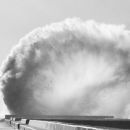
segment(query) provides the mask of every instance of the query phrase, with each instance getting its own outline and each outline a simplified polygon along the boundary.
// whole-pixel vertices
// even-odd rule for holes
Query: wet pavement
[[[5,122],[4,121],[0,121],[0,130],[15,130]]]

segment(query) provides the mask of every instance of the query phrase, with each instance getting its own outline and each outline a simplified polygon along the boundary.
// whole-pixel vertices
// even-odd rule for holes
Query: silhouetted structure
[[[74,130],[79,130],[78,127],[81,130],[87,130],[88,127],[92,129],[114,129],[112,128],[119,129],[130,129],[130,120],[128,119],[119,119],[115,118],[112,116],[54,116],[46,115],[42,116],[26,115],[6,115],[5,117],[6,123],[7,121],[10,125],[13,124],[12,126],[14,126],[18,128],[16,129],[20,129],[20,124],[23,127],[25,127],[25,130],[26,130],[26,126],[31,126],[35,127],[35,125],[39,124],[41,124],[37,126],[44,126],[50,124],[52,129],[50,130],[53,130],[53,127],[52,127],[54,124],[56,129],[57,127],[57,130],[62,130],[62,126],[63,124],[65,128],[65,124],[68,128],[68,129],[69,130],[69,128],[70,127],[74,127]],[[68,124],[70,126],[68,127]]]

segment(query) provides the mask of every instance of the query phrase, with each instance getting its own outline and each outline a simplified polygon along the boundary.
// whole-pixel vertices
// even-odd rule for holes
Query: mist
[[[23,37],[15,47],[11,51],[8,57],[3,63],[1,67],[1,83],[3,98],[8,110],[12,114],[20,114],[43,115],[111,115],[122,118],[129,118],[130,116],[130,78],[130,31],[126,29],[124,25],[113,25],[101,23],[98,23],[92,20],[88,21],[84,21],[78,18],[73,18],[71,19],[67,19],[58,23],[54,23],[43,27],[39,27]]]

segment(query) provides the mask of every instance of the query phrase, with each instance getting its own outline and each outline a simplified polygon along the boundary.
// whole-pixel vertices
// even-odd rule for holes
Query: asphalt
[[[0,121],[0,130],[15,130],[10,126],[6,123],[7,122],[2,121],[1,123]]]

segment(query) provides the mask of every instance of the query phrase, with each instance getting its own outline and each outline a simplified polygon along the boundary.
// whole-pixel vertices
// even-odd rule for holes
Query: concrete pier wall
[[[58,116],[46,116],[40,117],[22,116],[5,116],[5,122],[9,125],[15,129],[20,130],[107,130],[121,130],[130,129],[130,119],[119,119],[111,117],[86,117],[76,117]]]

